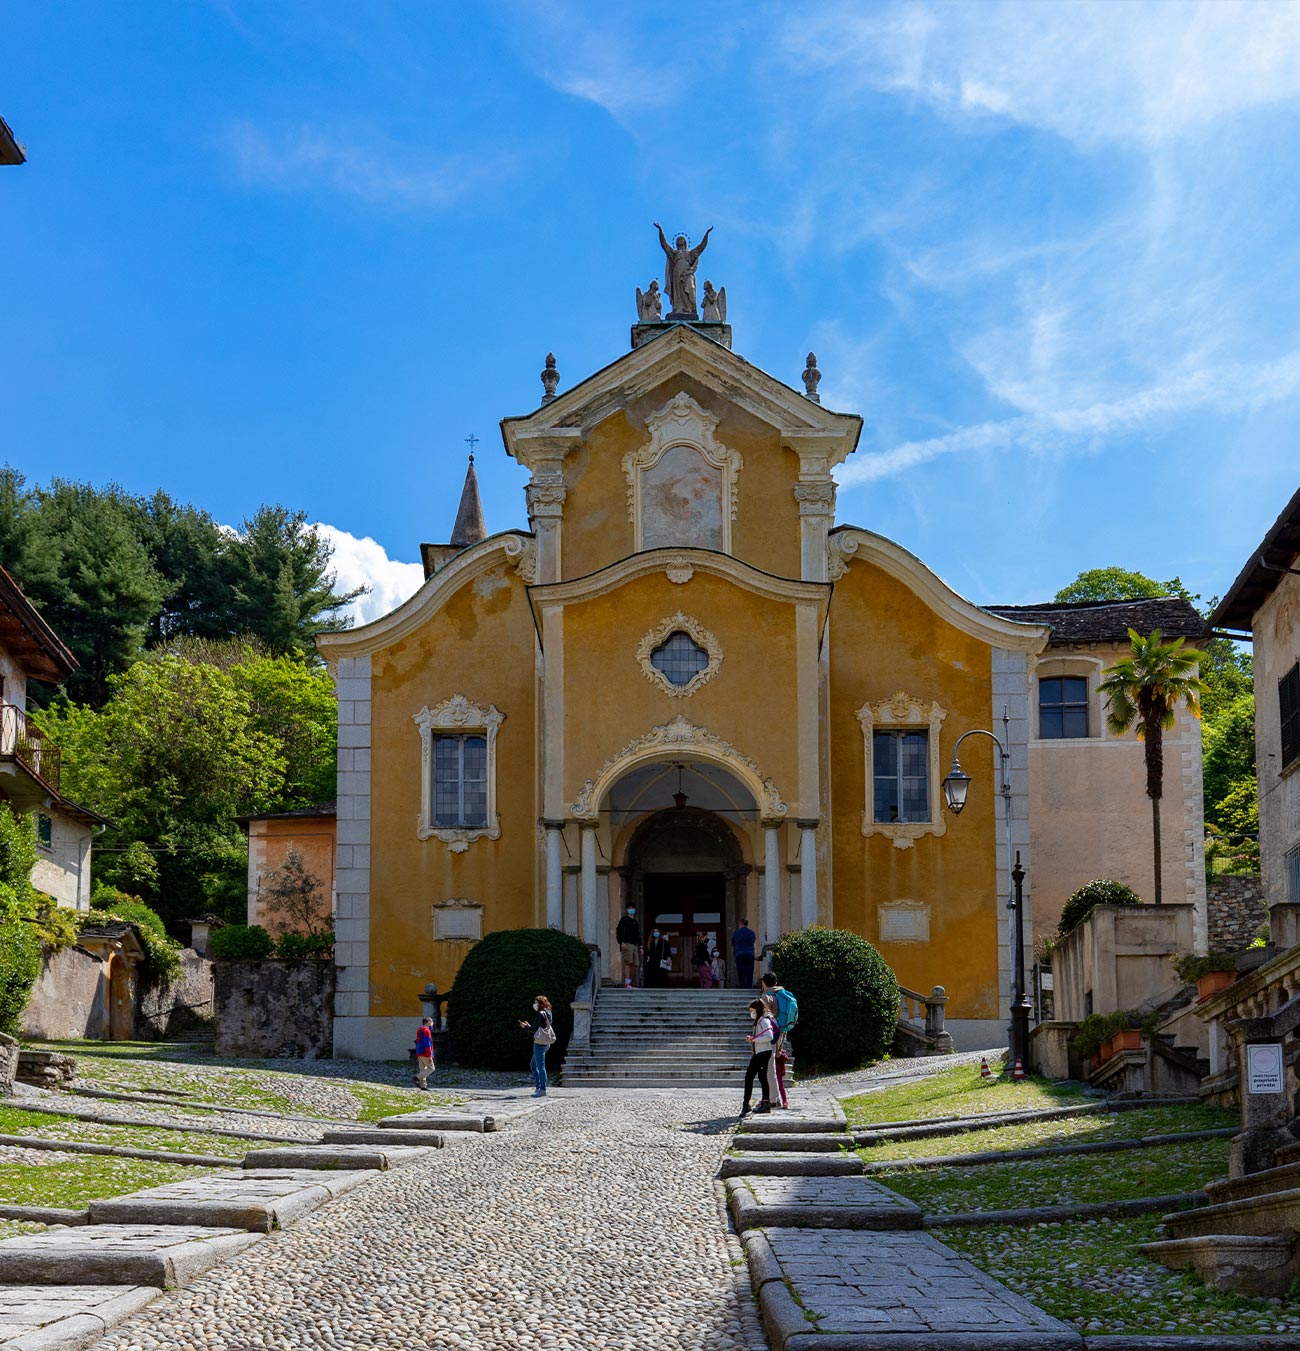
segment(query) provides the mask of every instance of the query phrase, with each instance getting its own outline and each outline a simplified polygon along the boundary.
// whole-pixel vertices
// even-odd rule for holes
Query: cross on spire
[[[480,439],[472,433],[464,439],[470,448],[469,457],[470,462],[473,463],[474,457],[474,450]]]

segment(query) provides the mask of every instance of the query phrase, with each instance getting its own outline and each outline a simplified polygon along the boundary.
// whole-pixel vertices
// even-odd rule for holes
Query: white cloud
[[[423,565],[391,559],[382,545],[370,537],[359,538],[328,524],[317,523],[314,528],[332,549],[331,566],[336,576],[336,591],[347,592],[359,586],[370,587],[368,594],[361,596],[343,613],[354,626],[371,622],[389,613],[415,593],[424,582]]]
[[[1197,411],[1221,414],[1251,411],[1300,397],[1300,351],[1274,362],[1254,367],[1236,364],[1198,370],[1111,402],[1054,410],[982,423],[933,438],[906,442],[845,466],[837,478],[842,487],[852,487],[896,475],[944,455],[1020,450],[1039,455],[1088,452],[1108,439],[1123,436],[1166,417]]]
[[[1132,0],[1057,0],[987,0],[979,4],[905,3],[865,7],[853,0],[788,19],[781,42],[786,55],[804,70],[836,72],[830,89],[843,80],[862,88],[911,94],[953,114],[1003,117],[1050,130],[1083,145],[1114,141],[1154,144],[1233,113],[1300,96],[1300,6],[1288,0]]]
[[[507,157],[478,154],[435,158],[419,147],[393,145],[378,138],[365,138],[307,125],[272,136],[250,121],[239,122],[229,130],[228,147],[244,180],[287,192],[323,187],[373,204],[408,209],[439,210],[450,206],[485,182],[496,180],[510,167]]]

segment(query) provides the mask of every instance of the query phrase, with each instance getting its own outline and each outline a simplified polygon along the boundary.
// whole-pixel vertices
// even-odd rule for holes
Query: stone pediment
[[[856,449],[863,422],[857,414],[833,413],[685,324],[679,324],[625,355],[526,416],[502,419],[501,428],[506,451],[530,470],[563,457],[604,420],[683,375],[778,431],[784,443],[798,455],[806,471],[826,473]]]

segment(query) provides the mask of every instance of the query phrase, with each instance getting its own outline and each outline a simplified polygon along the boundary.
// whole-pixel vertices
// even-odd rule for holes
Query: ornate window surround
[[[722,647],[715,635],[692,617],[679,611],[654,626],[641,640],[636,653],[636,659],[646,677],[662,692],[674,698],[687,698],[715,676],[723,659]],[[685,685],[675,685],[651,662],[652,652],[677,631],[685,632],[707,654],[708,664]]]
[[[498,730],[505,717],[494,705],[480,706],[469,700],[465,695],[458,693],[431,708],[425,707],[412,717],[418,727],[421,740],[421,806],[417,820],[417,837],[422,840],[433,838],[443,841],[452,853],[464,853],[471,843],[483,838],[496,841],[501,833],[496,801],[496,739]],[[479,827],[443,827],[433,824],[432,748],[435,734],[443,731],[461,733],[482,733],[487,742],[487,824]]]
[[[645,420],[651,440],[639,450],[626,452],[621,461],[627,483],[628,515],[634,527],[634,547],[637,552],[643,551],[642,506],[642,489],[645,472],[654,467],[668,450],[681,445],[696,450],[712,467],[721,471],[723,476],[722,535],[723,552],[730,553],[732,546],[731,524],[738,512],[738,477],[744,463],[740,453],[717,442],[714,433],[719,419],[707,412],[687,393],[681,392]]]
[[[881,835],[892,840],[895,848],[902,850],[912,848],[916,840],[926,835],[943,836],[946,832],[946,818],[941,803],[941,768],[939,744],[941,726],[948,713],[936,702],[926,704],[900,689],[890,699],[865,703],[856,714],[863,732],[865,767],[865,806],[862,815],[863,836]],[[874,731],[879,730],[910,730],[928,730],[929,752],[929,784],[930,820],[923,822],[877,822],[873,819],[874,785]]]

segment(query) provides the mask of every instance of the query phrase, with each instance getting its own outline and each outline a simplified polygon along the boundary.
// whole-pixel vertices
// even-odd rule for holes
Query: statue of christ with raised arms
[[[709,236],[713,227],[709,226],[697,247],[690,248],[685,234],[679,234],[671,246],[668,241],[660,224],[654,222],[666,258],[665,286],[671,305],[671,312],[666,318],[699,320],[695,275],[699,258],[707,246]]]

